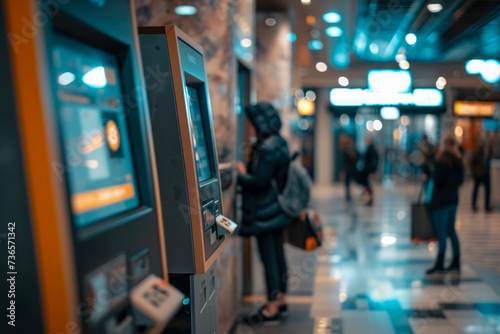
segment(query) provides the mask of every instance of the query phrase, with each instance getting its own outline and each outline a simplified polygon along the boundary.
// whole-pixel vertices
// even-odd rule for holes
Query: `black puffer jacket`
[[[260,103],[245,109],[245,113],[257,132],[257,141],[253,146],[247,168],[247,175],[238,175],[238,183],[242,186],[243,204],[243,225],[240,230],[240,235],[256,235],[286,225],[291,219],[283,213],[279,205],[276,193],[270,181],[275,178],[280,192],[284,187],[286,180],[286,174],[290,156],[287,142],[280,136],[281,122],[278,111],[269,103]]]
[[[455,154],[445,151],[441,155],[436,162],[433,175],[434,183],[433,193],[430,205],[431,209],[438,209],[450,205],[456,205],[459,201],[459,188],[462,184],[464,180],[464,167],[462,159]]]

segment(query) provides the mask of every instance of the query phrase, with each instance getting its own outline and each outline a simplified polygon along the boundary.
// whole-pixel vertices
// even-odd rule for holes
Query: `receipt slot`
[[[2,154],[1,175],[8,175],[1,187],[1,218],[13,222],[17,233],[17,255],[13,251],[12,273],[17,284],[14,298],[16,324],[1,333],[137,333],[160,332],[185,298],[167,282],[168,278],[160,203],[148,114],[143,96],[144,77],[139,67],[138,43],[132,4],[122,0],[90,1],[9,1],[1,1],[0,78],[2,113],[1,150]]]
[[[175,26],[163,26],[161,27],[140,27],[139,32],[142,57],[152,124],[155,152],[162,204],[165,243],[167,247],[169,275],[172,283],[190,298],[191,303],[184,305],[184,312],[174,319],[169,327],[173,330],[183,328],[192,333],[213,333],[217,331],[217,318],[216,269],[214,264],[223,247],[226,236],[234,231],[236,224],[229,219],[223,216],[221,190],[210,99],[204,61],[203,49],[188,36]]]

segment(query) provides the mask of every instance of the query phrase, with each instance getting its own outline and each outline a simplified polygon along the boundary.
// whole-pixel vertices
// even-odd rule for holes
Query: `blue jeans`
[[[457,205],[449,205],[432,211],[432,217],[434,224],[435,230],[437,235],[439,246],[438,253],[443,256],[446,253],[447,241],[448,236],[451,240],[453,250],[453,254],[454,258],[458,258],[460,254],[460,246],[458,237],[455,228],[455,224],[457,208]]]

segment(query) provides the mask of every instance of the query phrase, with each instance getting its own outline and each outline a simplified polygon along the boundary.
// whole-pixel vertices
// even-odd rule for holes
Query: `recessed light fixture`
[[[443,8],[442,4],[438,3],[431,3],[427,5],[427,9],[432,13],[436,13],[440,12]]]
[[[395,58],[398,63],[400,63],[402,61],[407,60],[406,55],[402,53],[398,53]]]
[[[373,54],[378,54],[379,50],[379,46],[375,43],[371,43],[369,49],[370,47],[370,52]]]
[[[410,45],[414,45],[417,41],[417,36],[415,34],[411,33],[407,34],[405,38],[406,42]]]
[[[399,65],[401,69],[406,70],[410,68],[410,63],[406,60],[402,60],[404,61],[399,62]]]
[[[187,16],[196,14],[197,10],[196,7],[188,5],[183,5],[181,6],[177,6],[174,11],[178,15]]]
[[[339,27],[335,26],[331,26],[331,27],[326,28],[325,32],[327,36],[332,37],[338,37],[342,36],[343,32],[343,30]]]
[[[310,5],[311,1],[312,0],[301,0],[301,3],[304,5]]]
[[[316,65],[316,67],[317,71],[322,72],[323,72],[327,71],[328,67],[326,64],[327,63],[322,62],[318,62]]]
[[[447,83],[447,80],[443,77],[439,77],[436,82],[436,87],[441,90],[443,90]]]
[[[265,23],[266,25],[271,27],[276,25],[276,23],[277,23],[275,18],[269,17],[271,18],[267,18],[265,21]]]
[[[335,12],[328,12],[323,15],[323,20],[328,23],[337,23],[341,21],[341,16],[339,13]]]
[[[251,46],[252,44],[252,43],[251,39],[247,38],[246,38],[242,40],[241,41],[240,43],[242,47],[247,48]]]
[[[314,51],[318,51],[322,49],[323,49],[323,43],[319,40],[310,40],[308,44],[310,49]]]

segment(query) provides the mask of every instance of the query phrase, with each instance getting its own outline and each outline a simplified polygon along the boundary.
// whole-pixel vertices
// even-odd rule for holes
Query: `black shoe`
[[[446,271],[460,272],[460,265],[452,264],[446,268]]]
[[[489,207],[485,209],[486,214],[487,213],[491,213],[493,210],[493,208],[491,207]]]
[[[472,211],[476,213],[478,212],[478,211],[477,207],[472,207]]]
[[[441,273],[445,271],[444,267],[442,266],[435,266],[431,268],[427,270],[426,269],[426,274],[428,275],[436,273]]]
[[[287,317],[288,315],[288,306],[286,303],[285,305],[281,305],[279,308],[279,311],[282,317]]]
[[[447,271],[451,271],[460,272],[460,256],[459,254],[456,258],[455,256],[451,264],[446,269]]]
[[[281,322],[280,312],[272,316],[268,316],[263,313],[264,306],[256,312],[250,314],[245,317],[244,322],[251,327],[257,327],[270,325],[279,325]]]

